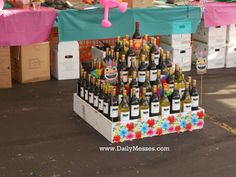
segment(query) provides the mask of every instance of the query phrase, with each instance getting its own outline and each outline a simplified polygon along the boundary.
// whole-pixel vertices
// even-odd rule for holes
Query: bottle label
[[[118,116],[118,106],[110,106],[110,118],[117,118]]]
[[[85,90],[85,100],[88,101],[88,90]]]
[[[151,105],[151,114],[158,114],[160,110],[160,107],[159,102],[152,102]]]
[[[129,121],[130,119],[130,113],[128,112],[121,112],[120,115],[120,120],[121,122],[125,121]]]
[[[128,82],[128,71],[122,71],[123,77],[123,82],[126,83]]]
[[[169,84],[169,88],[171,93],[175,92],[174,91],[174,84]]]
[[[147,66],[149,65],[149,61],[145,60],[146,67]]]
[[[149,118],[149,109],[141,109],[140,114],[141,112],[141,118]]]
[[[154,59],[155,64],[158,65],[159,65],[159,55],[157,54],[155,54]]]
[[[118,100],[119,104],[122,102],[123,96],[124,95],[120,94],[118,96]]]
[[[176,100],[172,100],[172,110],[175,111],[179,111],[180,109],[180,99]]]
[[[157,70],[150,70],[150,81],[156,81],[157,77]]]
[[[191,111],[191,108],[192,104],[190,103],[184,103],[183,108],[183,112],[187,112]]]
[[[180,98],[182,98],[184,94],[185,90],[185,88],[180,88],[179,90]]]
[[[84,87],[80,87],[80,95],[83,99],[84,97]]]
[[[104,114],[108,114],[109,110],[109,104],[105,102],[104,101],[103,108],[103,112]]]
[[[131,105],[131,117],[135,117],[139,116],[139,105]]]
[[[129,69],[131,66],[131,57],[130,55],[127,59],[127,65]],[[135,58],[136,58],[136,57],[135,56]]]
[[[139,88],[136,88],[136,97],[139,98]],[[131,88],[130,98],[132,98],[133,94],[133,92]]]
[[[146,96],[148,101],[149,102],[152,95],[152,92],[146,92]]]
[[[92,104],[93,104],[94,98],[94,93],[91,93],[90,91],[89,96],[89,103]]]
[[[170,113],[170,106],[163,106],[161,109],[162,116],[168,116]]]
[[[192,103],[192,107],[198,107],[199,105],[199,96],[193,96],[191,97]]]
[[[97,107],[98,107],[98,96],[94,96],[94,106]]]
[[[144,83],[146,78],[146,72],[144,71],[138,71],[138,81],[142,83]]]
[[[99,99],[99,106],[98,106],[100,111],[103,111],[104,100],[103,99]]]

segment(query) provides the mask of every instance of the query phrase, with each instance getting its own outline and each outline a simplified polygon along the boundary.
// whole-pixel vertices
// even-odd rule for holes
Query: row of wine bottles
[[[134,71],[131,80],[129,84],[125,85],[122,78],[123,76],[121,71],[119,81],[117,85],[113,85],[107,84],[104,80],[98,79],[92,76],[82,69],[81,73],[83,77],[80,78],[78,82],[78,95],[96,109],[98,110],[113,122],[122,121],[126,121],[134,119],[145,118],[162,115],[162,116],[166,116],[172,113],[188,112],[190,111],[197,110],[199,105],[199,97],[198,92],[196,86],[196,80],[192,80],[192,78],[188,76],[188,82],[185,82],[184,75],[179,72],[182,70],[176,70],[174,74],[169,74],[168,78],[169,82],[173,83],[173,90],[169,87],[172,87],[167,83],[163,84],[160,79],[161,70],[157,70],[158,76],[157,82],[153,82],[152,86],[146,76],[145,82],[140,87],[136,77],[136,71]],[[149,76],[149,71],[146,71],[146,75]]]

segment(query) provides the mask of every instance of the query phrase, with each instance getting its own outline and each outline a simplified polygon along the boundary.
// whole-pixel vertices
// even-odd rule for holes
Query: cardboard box
[[[11,88],[12,86],[11,70],[11,66],[10,51],[10,47],[0,47],[0,88]]]
[[[153,6],[153,4],[154,0],[123,0],[121,1],[126,2],[128,3],[128,7],[131,8],[143,8]]]
[[[193,34],[193,38],[194,40],[206,43],[210,46],[217,46],[222,45],[222,46],[226,44],[226,35],[227,27],[225,26],[218,26],[206,28],[204,26],[204,21],[201,21],[196,32],[196,33]]]
[[[79,45],[77,41],[72,41],[70,42],[61,42],[57,45],[59,46],[54,49],[55,56],[51,66],[52,75],[59,80],[78,79],[79,77],[80,64],[79,57]]]
[[[49,42],[46,42],[42,43],[24,46],[19,46],[11,47],[11,55],[12,73],[13,79],[21,83],[26,83],[50,80],[50,61]]]
[[[199,42],[197,41],[193,41],[193,47],[192,45],[193,51],[193,63],[196,63],[196,52],[201,51],[205,51],[207,60],[207,69],[213,69],[220,68],[224,68],[225,56],[226,50],[226,46],[219,45],[217,46],[210,46],[204,43]]]
[[[174,34],[172,35],[167,35],[161,36],[161,42],[163,42],[168,44],[172,47],[175,48],[186,47],[184,48],[192,46],[191,45],[191,34]]]
[[[225,67],[228,68],[236,67],[236,44],[234,45],[227,45],[226,48],[226,52],[225,63]]]
[[[191,71],[191,64],[192,48],[190,47],[184,47],[178,48],[174,48],[167,44],[163,43],[161,43],[161,47],[165,50],[170,51],[170,56],[173,63],[178,64],[182,67],[183,71]]]

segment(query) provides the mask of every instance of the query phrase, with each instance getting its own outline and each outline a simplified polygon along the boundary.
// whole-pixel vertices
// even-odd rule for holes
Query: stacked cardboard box
[[[0,47],[0,88],[10,88],[12,87],[11,70],[11,64],[10,60],[11,62],[10,55],[10,47]]]
[[[226,45],[226,35],[227,27],[225,26],[217,26],[213,27],[205,28],[204,23],[204,21],[201,21],[198,28],[196,33],[194,34],[193,35],[193,40],[194,40],[192,45],[193,49],[193,55],[192,53],[193,63],[197,62],[196,61],[196,53],[200,51],[205,51],[207,60],[207,69],[224,68],[225,59]]]
[[[45,42],[43,43],[35,44],[24,46],[17,46],[11,47],[11,57],[12,75],[13,79],[21,83],[26,83],[50,80],[50,67],[49,46],[49,42]]]
[[[54,49],[54,58],[52,58],[51,69],[52,74],[55,78],[59,80],[78,79],[79,77],[79,64],[80,66],[79,57],[79,45],[77,41],[72,41],[70,42],[59,42],[59,43]]]
[[[227,38],[226,36],[227,43],[226,47],[225,64],[226,68],[236,67],[236,24],[232,24],[227,26]]]
[[[191,57],[192,53],[191,42],[191,34],[175,34],[171,35],[161,36],[161,47],[166,50],[170,51],[170,56],[173,63],[178,64],[183,68],[183,71],[190,71],[191,69]]]

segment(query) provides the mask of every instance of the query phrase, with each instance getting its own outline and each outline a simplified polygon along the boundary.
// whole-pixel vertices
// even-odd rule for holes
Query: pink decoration
[[[0,11],[3,9],[4,5],[4,0],[0,0]]]
[[[26,45],[48,41],[48,38],[54,23],[56,16],[57,13],[55,9],[49,8],[40,8],[40,10],[34,11],[31,9],[6,9],[2,11],[0,11],[0,46],[9,46],[22,45]]]
[[[104,19],[102,21],[102,27],[107,28],[112,26],[111,22],[108,20],[109,16],[109,9],[112,8],[118,7],[121,12],[123,13],[127,10],[128,4],[124,2],[119,2],[119,0],[100,0],[100,3],[103,7],[104,5],[105,10],[104,11]]]

